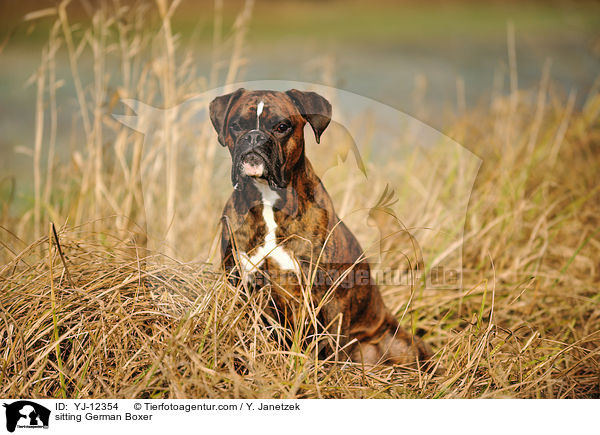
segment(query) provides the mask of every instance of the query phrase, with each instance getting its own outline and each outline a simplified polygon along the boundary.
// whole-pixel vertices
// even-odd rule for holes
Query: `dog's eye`
[[[240,132],[242,129],[239,123],[240,122],[232,122],[234,123],[230,124],[230,130],[234,133]]]
[[[277,124],[274,129],[276,132],[281,134],[286,132],[288,131],[290,127],[289,124],[285,123],[286,122],[282,122],[278,124]]]

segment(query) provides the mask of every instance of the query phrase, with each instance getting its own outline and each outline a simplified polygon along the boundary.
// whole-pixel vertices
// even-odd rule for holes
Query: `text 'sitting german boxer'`
[[[380,363],[407,364],[430,359],[431,353],[423,342],[400,328],[398,322],[384,304],[377,286],[372,282],[369,265],[361,256],[362,250],[357,240],[335,213],[332,201],[305,154],[304,125],[309,122],[318,143],[331,118],[331,105],[325,98],[313,92],[306,92],[293,89],[286,92],[239,90],[216,98],[210,104],[210,117],[221,144],[229,149],[232,159],[231,181],[235,189],[223,209],[221,251],[224,268],[255,288],[260,288],[259,283],[270,286],[274,316],[285,326],[292,328],[297,324],[302,302],[302,285],[310,285],[315,308],[325,297],[325,301],[317,316],[323,332],[340,335],[339,344],[342,348],[353,340],[358,340],[346,348],[346,353],[353,361],[373,365]]]

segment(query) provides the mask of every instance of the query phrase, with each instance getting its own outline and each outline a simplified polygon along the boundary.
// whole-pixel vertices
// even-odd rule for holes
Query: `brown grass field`
[[[462,286],[442,291],[416,287],[385,288],[384,298],[407,329],[418,331],[434,350],[438,371],[434,375],[409,367],[370,367],[316,359],[314,341],[305,330],[292,331],[293,348],[282,347],[276,337],[286,331],[267,331],[261,320],[263,298],[232,287],[216,266],[214,247],[222,196],[215,195],[206,182],[212,174],[193,171],[215,157],[216,136],[207,122],[191,158],[182,163],[176,139],[165,139],[150,161],[142,151],[143,137],[112,119],[122,97],[174,106],[194,93],[217,86],[218,69],[228,84],[240,80],[244,39],[250,14],[250,3],[241,11],[223,46],[223,58],[205,78],[194,69],[193,50],[182,44],[169,25],[175,6],[159,0],[156,7],[101,6],[87,27],[71,24],[67,4],[27,16],[28,21],[49,16],[53,23],[33,83],[37,90],[35,141],[33,149],[34,198],[30,208],[17,216],[9,212],[10,201],[3,202],[0,226],[0,396],[46,398],[598,398],[600,394],[600,95],[597,87],[579,108],[545,73],[535,89],[518,89],[509,48],[509,92],[494,92],[488,104],[456,115],[443,132],[484,160],[470,197],[462,256]],[[148,172],[143,193],[155,198],[157,209],[167,210],[170,247],[194,239],[193,248],[160,253],[144,247],[142,200],[140,176]],[[57,152],[57,91],[65,79],[75,85],[77,111],[72,128],[75,139],[70,158],[59,164],[47,164]],[[393,163],[368,162],[373,171],[400,180],[407,175],[396,171]],[[149,16],[160,22],[160,31],[153,33],[142,26]],[[57,72],[58,61],[69,65],[70,76],[61,77]],[[329,192],[343,192],[345,180],[327,185]],[[187,183],[192,187],[184,193],[195,200],[184,201],[177,186]],[[447,161],[446,175],[457,172],[460,162]],[[413,215],[410,224],[417,225],[434,217]],[[439,186],[442,200],[457,193]],[[174,131],[186,120],[170,120]],[[162,161],[160,170],[150,172],[155,161]],[[82,74],[83,63],[92,69],[89,75]],[[376,174],[373,183],[385,183]]]

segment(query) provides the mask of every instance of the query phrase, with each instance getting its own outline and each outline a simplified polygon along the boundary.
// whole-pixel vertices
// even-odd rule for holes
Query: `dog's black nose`
[[[257,146],[261,145],[267,141],[267,136],[259,130],[251,130],[244,135],[243,139],[251,149]]]

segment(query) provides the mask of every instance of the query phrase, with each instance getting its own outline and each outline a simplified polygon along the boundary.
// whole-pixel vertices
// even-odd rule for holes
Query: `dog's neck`
[[[235,205],[239,212],[245,213],[258,203],[263,203],[266,197],[270,205],[276,210],[280,210],[293,217],[307,208],[313,200],[315,190],[320,184],[320,180],[316,174],[310,162],[304,155],[296,165],[289,183],[285,188],[272,188],[265,180],[259,179],[255,179],[245,182],[242,188],[234,191],[234,199]]]

